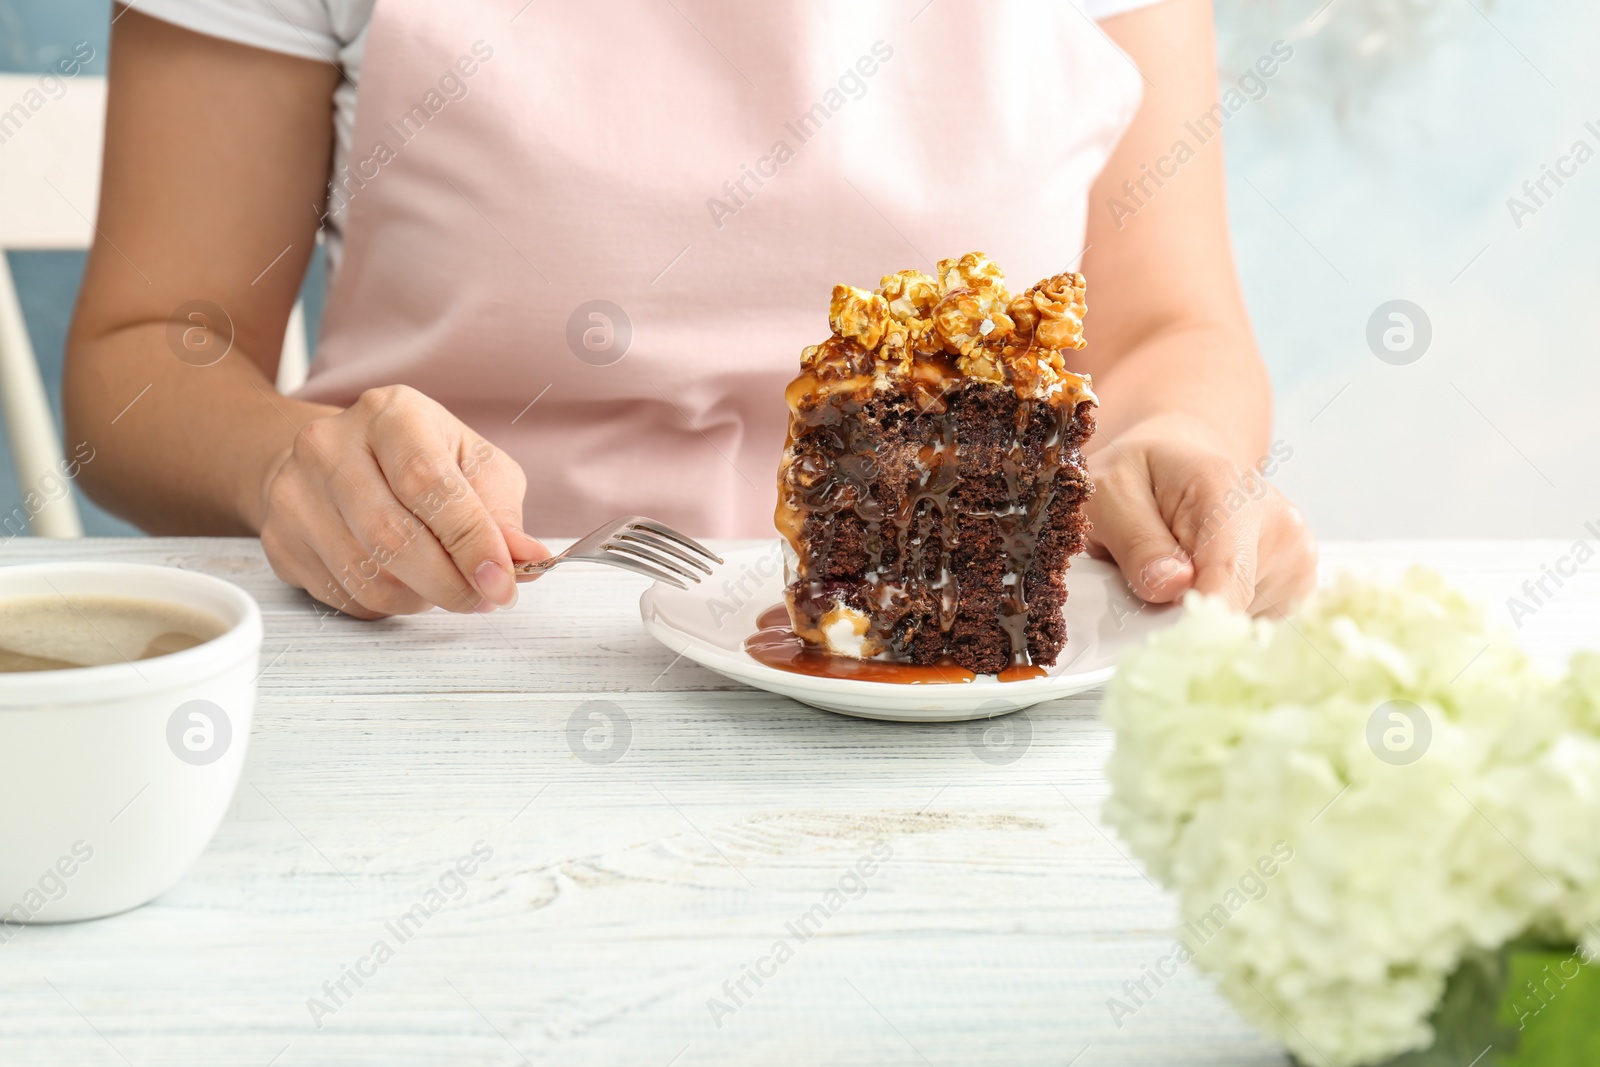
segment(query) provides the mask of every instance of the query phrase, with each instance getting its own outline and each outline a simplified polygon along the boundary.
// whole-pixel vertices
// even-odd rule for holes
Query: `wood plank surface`
[[[1100,692],[1042,705],[996,724],[903,725],[851,720],[732,684],[655,645],[637,621],[643,578],[575,565],[524,588],[516,609],[490,616],[429,615],[370,624],[330,615],[274,578],[254,541],[229,539],[17,540],[0,548],[0,563],[87,558],[165,563],[236,580],[258,598],[267,617],[259,700],[243,781],[217,838],[188,876],[154,904],[104,921],[23,929],[0,950],[0,1065],[471,1065],[934,1064],[938,1065],[1283,1064],[1281,1048],[1252,1032],[1199,973],[1184,969],[1120,1026],[1106,1005],[1172,945],[1173,905],[1097,822],[1111,737],[1096,717]],[[1553,542],[1428,542],[1325,545],[1324,570],[1430,564],[1481,596],[1508,627],[1505,599],[1571,549]],[[1600,576],[1580,568],[1517,631],[1530,648],[1553,660],[1575,646],[1600,647]],[[1021,755],[1005,765],[978,759],[983,729],[1012,730]],[[397,938],[390,928],[442,883],[444,904]],[[393,952],[357,984],[342,975],[382,940]],[[585,742],[607,737],[596,711],[610,718],[613,761],[597,761]],[[482,857],[469,878],[450,874],[476,847]]]

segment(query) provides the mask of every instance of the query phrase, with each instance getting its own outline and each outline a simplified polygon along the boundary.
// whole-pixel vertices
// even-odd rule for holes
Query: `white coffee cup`
[[[241,774],[253,714],[262,628],[260,608],[245,591],[219,578],[175,568],[121,563],[68,562],[0,567],[0,600],[54,594],[123,597],[169,603],[210,612],[228,626],[223,635],[190,649],[137,662],[37,672],[0,673],[0,945],[13,938],[23,923],[53,923],[106,916],[142,905],[172,887],[201,855],[223,818]]]

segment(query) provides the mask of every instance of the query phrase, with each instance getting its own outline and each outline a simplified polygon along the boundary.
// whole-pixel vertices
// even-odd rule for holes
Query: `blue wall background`
[[[1600,520],[1600,421],[1594,414],[1600,376],[1588,315],[1600,290],[1600,158],[1584,165],[1518,227],[1506,203],[1581,140],[1600,151],[1600,69],[1592,55],[1600,36],[1600,5],[1587,0],[1241,0],[1218,0],[1222,69],[1230,74],[1325,7],[1321,32],[1294,40],[1295,54],[1266,96],[1227,125],[1232,228],[1247,300],[1275,382],[1277,435],[1295,450],[1276,479],[1324,537],[1586,537],[1585,520]],[[1422,357],[1407,365],[1385,364],[1367,346],[1367,322],[1379,305],[1396,298],[1415,302],[1431,320],[1433,341]]]
[[[1591,410],[1600,394],[1600,363],[1586,318],[1600,289],[1600,159],[1586,165],[1518,227],[1506,201],[1583,138],[1600,150],[1600,82],[1592,51],[1600,36],[1600,4],[1578,0],[1218,0],[1219,85],[1231,84],[1280,38],[1296,49],[1260,99],[1239,110],[1226,124],[1231,219],[1240,271],[1261,344],[1275,378],[1278,437],[1294,450],[1276,478],[1323,537],[1486,536],[1586,537],[1582,523],[1600,517],[1600,421]],[[0,0],[0,70],[42,71],[76,41],[88,39],[104,57],[108,7],[94,0]],[[58,382],[61,346],[83,260],[77,253],[28,253],[11,257],[46,378]],[[1421,358],[1404,366],[1382,362],[1366,343],[1368,321],[1379,306],[1395,298],[1416,302],[1431,321],[1433,341]],[[0,512],[14,507],[18,496],[8,461],[0,462]],[[313,335],[321,304],[320,271],[305,288]],[[94,532],[129,532],[122,524],[86,507]]]
[[[45,73],[79,41],[87,40],[94,47],[96,59],[86,67],[88,73],[104,76],[107,47],[108,5],[88,0],[0,0],[0,71],[11,73]],[[8,257],[29,332],[60,425],[60,387],[62,350],[85,258],[82,252],[52,251],[9,252]],[[138,534],[134,528],[100,510],[78,493],[77,497],[87,535]],[[0,515],[10,513],[23,502],[7,446],[0,442]]]

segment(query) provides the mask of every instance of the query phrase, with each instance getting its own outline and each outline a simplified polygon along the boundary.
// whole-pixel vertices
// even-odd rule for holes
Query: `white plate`
[[[646,630],[668,648],[728,678],[820,708],[853,716],[896,721],[959,721],[1003,715],[1048,700],[1088,691],[1110,679],[1121,651],[1176,620],[1177,607],[1147,605],[1135,598],[1115,566],[1083,555],[1074,558],[1067,577],[1067,646],[1046,677],[1005,683],[984,675],[970,683],[908,685],[810,676],[772,668],[753,659],[742,648],[744,640],[756,631],[758,615],[783,601],[783,565],[780,542],[730,550],[723,565],[701,585],[685,590],[659,583],[646,590],[639,605]]]

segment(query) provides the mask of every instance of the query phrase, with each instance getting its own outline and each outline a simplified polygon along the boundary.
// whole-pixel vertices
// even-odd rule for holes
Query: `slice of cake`
[[[979,252],[939,262],[937,279],[911,269],[885,277],[876,292],[836,285],[830,307],[831,338],[802,352],[800,375],[788,386],[789,434],[780,469],[776,525],[787,543],[786,601],[795,635],[837,655],[924,665],[951,663],[981,675],[1053,665],[1067,640],[1062,610],[1069,557],[1083,549],[1088,523],[1080,510],[1092,489],[1079,449],[1095,428],[1089,378],[1066,370],[1061,352],[1083,347],[1084,277],[1060,273],[1012,297],[996,264]]]

